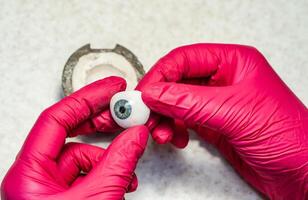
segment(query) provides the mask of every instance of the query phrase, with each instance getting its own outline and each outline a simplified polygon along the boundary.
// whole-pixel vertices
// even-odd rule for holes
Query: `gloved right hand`
[[[271,199],[308,199],[308,110],[293,93],[287,87],[273,70],[262,54],[252,47],[237,45],[211,44],[196,44],[178,48],[161,58],[139,83],[137,88],[143,92],[142,97],[145,102],[151,109],[162,116],[168,117],[158,125],[154,132],[157,137],[162,139],[161,143],[171,140],[175,144],[182,147],[186,145],[188,140],[187,131],[183,129],[184,125],[194,129],[201,137],[215,145],[237,171],[253,186]]]

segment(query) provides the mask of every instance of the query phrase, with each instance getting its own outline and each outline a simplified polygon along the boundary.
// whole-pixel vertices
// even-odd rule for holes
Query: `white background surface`
[[[160,57],[172,49],[180,45],[201,42],[239,43],[256,46],[263,53],[276,71],[302,101],[307,105],[308,101],[307,81],[308,67],[308,1],[303,0],[285,1],[242,1],[238,0],[228,1],[143,1],[0,1],[0,8],[0,98],[0,181],[2,179],[14,159],[35,119],[44,108],[59,100],[61,96],[60,86],[62,69],[70,54],[85,43],[91,43],[93,47],[111,48],[116,43],[122,44],[134,52],[147,69]],[[258,195],[234,173],[232,169],[211,147],[193,137],[186,150],[177,150],[168,145],[161,146],[151,143],[137,169],[140,183],[138,190],[132,194],[126,195],[127,199],[197,200],[210,199],[261,199]],[[105,147],[112,138],[103,135],[79,138],[78,140]]]

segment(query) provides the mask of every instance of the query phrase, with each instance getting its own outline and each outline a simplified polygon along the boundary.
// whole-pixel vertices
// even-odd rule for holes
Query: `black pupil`
[[[120,106],[119,111],[119,112],[123,114],[124,112],[125,114],[126,108],[124,106]]]

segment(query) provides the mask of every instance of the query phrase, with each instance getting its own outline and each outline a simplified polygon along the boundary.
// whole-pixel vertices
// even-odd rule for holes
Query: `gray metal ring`
[[[73,71],[78,62],[81,57],[90,53],[114,52],[122,56],[133,66],[137,76],[138,81],[144,76],[145,72],[143,66],[135,55],[129,50],[123,46],[118,44],[116,44],[115,48],[111,49],[91,49],[91,48],[90,44],[86,44],[77,50],[70,56],[65,65],[63,70],[62,77],[62,88],[65,96],[69,95],[74,92],[73,91],[72,82]]]

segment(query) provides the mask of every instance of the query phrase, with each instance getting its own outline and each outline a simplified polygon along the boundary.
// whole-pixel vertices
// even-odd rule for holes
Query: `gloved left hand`
[[[43,200],[55,199],[59,200],[66,199],[103,199],[114,200],[123,199],[125,193],[136,189],[137,185],[137,181],[134,171],[137,163],[145,148],[148,137],[148,129],[144,126],[139,126],[128,129],[119,135],[106,150],[86,144],[76,143],[71,143],[65,144],[65,138],[73,132],[82,122],[87,123],[88,119],[102,112],[108,108],[109,101],[115,93],[125,89],[126,85],[124,80],[116,77],[110,77],[93,83],[65,98],[47,109],[41,114],[28,136],[14,163],[6,175],[1,186],[1,198],[4,200]]]

